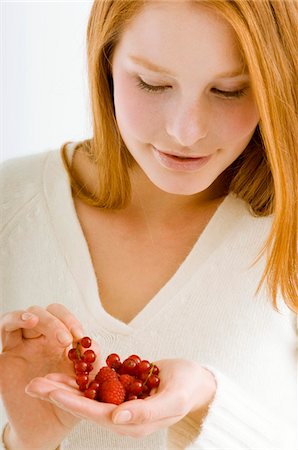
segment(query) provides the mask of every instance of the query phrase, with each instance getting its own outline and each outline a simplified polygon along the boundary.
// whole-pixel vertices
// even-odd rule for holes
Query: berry
[[[86,372],[90,373],[93,369],[94,368],[92,364],[91,363],[87,363],[87,367]]]
[[[134,354],[125,359],[122,363],[118,354],[114,353],[109,354],[105,361],[107,365],[102,367],[96,375],[94,379],[89,381],[89,376],[93,369],[92,363],[96,360],[96,353],[92,350],[87,350],[82,353],[80,349],[89,348],[93,342],[86,336],[77,342],[75,347],[69,350],[68,354],[68,358],[72,361],[76,377],[75,379],[78,386],[79,390],[83,392],[85,397],[94,400],[118,405],[125,401],[147,398],[150,395],[151,389],[159,387],[160,380],[158,376],[159,372],[159,368],[153,363],[151,363],[147,360],[142,360],[138,355]]]
[[[84,348],[88,348],[90,347],[92,342],[90,338],[91,337],[86,337],[88,336],[84,337],[80,340],[80,341],[81,346]]]
[[[99,389],[100,385],[101,384],[94,380],[90,382],[88,386],[88,389],[95,389],[97,392]]]
[[[88,366],[86,362],[82,361],[76,361],[74,364],[75,372],[78,373],[82,373],[87,372],[87,370]]]
[[[128,374],[123,374],[119,376],[119,380],[122,384],[124,387],[126,391],[128,391],[130,386],[135,380],[136,379],[132,376]]]
[[[122,384],[117,380],[112,380],[108,381],[105,381],[101,386],[99,390],[98,396],[100,401],[107,403],[112,403],[118,405],[124,402],[125,398],[125,390]]]
[[[153,365],[152,374],[157,375],[159,374],[159,368],[155,365]]]
[[[148,378],[149,372],[144,372],[140,374],[139,373],[138,379],[143,382],[145,383]]]
[[[135,380],[129,387],[129,393],[130,393],[137,396],[137,395],[141,393],[143,389],[143,383],[139,380]]]
[[[106,359],[106,362],[107,366],[116,370],[117,370],[121,367],[121,363],[119,355],[115,353],[111,353]]]
[[[136,375],[138,366],[137,362],[133,359],[127,358],[122,364],[121,369],[121,373],[124,374]]]
[[[126,397],[126,401],[137,400],[138,398],[138,396],[132,394],[128,394]]]
[[[79,356],[77,351],[76,348],[71,348],[68,352],[68,358],[72,361],[77,361],[79,360]]]
[[[106,366],[102,367],[95,377],[95,379],[100,385],[104,383],[106,381],[111,381],[115,380],[118,381],[118,376],[115,370],[110,368],[110,367],[109,367]]]
[[[98,390],[89,388],[84,391],[84,396],[90,399],[95,399],[97,395],[97,391]]]
[[[150,362],[146,360],[142,360],[138,365],[138,374],[140,375],[142,373],[149,373],[151,366]]]
[[[160,380],[158,376],[153,374],[151,375],[150,375],[146,383],[146,385],[150,388],[148,389],[157,388],[159,386]]]
[[[93,350],[87,350],[83,353],[82,357],[83,361],[85,361],[87,363],[92,363],[96,360],[96,356]]]
[[[85,386],[87,385],[89,380],[88,375],[82,374],[78,374],[76,377],[76,383],[80,386]]]
[[[137,365],[138,364],[141,362],[141,358],[137,355],[132,355],[128,357],[128,359],[132,359],[136,361]]]

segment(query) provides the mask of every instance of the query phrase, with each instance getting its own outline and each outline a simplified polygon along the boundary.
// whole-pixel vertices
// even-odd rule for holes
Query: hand
[[[2,342],[2,353],[0,357],[0,386],[3,402],[6,409],[10,426],[7,438],[7,445],[20,449],[27,448],[52,449],[58,446],[61,441],[70,430],[78,421],[73,415],[69,414],[52,404],[28,396],[25,392],[25,388],[32,378],[45,375],[49,372],[58,371],[64,374],[72,374],[72,363],[67,359],[66,349],[73,340],[77,340],[83,336],[82,326],[74,316],[62,305],[52,304],[46,310],[34,305],[25,311],[15,311],[3,315],[0,320],[0,326]]]
[[[59,407],[63,410],[106,427],[118,434],[134,437],[143,437],[163,428],[168,427],[179,421],[185,416],[190,413],[198,419],[198,424],[205,414],[208,406],[215,394],[216,384],[212,374],[195,362],[181,359],[168,359],[154,362],[160,369],[160,384],[153,394],[145,399],[125,402],[118,406],[99,402],[85,398],[81,392],[73,385],[73,377],[66,377],[59,374],[51,374],[43,378],[38,378],[32,381],[27,387],[27,393],[38,396]],[[120,414],[128,419],[128,410],[131,414],[131,418],[124,423],[120,423]]]

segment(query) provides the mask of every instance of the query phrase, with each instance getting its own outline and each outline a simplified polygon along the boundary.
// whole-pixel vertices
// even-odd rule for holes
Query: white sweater
[[[195,360],[213,372],[217,382],[217,391],[199,435],[192,421],[186,418],[175,426],[139,439],[123,437],[86,421],[81,422],[61,445],[61,449],[82,450],[90,449],[137,450],[195,449],[206,450],[263,450],[272,449],[293,450],[297,448],[297,388],[296,317],[279,298],[279,313],[274,310],[264,288],[254,296],[265,262],[263,258],[256,266],[250,266],[265,240],[271,227],[272,217],[260,218],[253,217],[245,203],[231,194],[226,197],[186,258],[172,277],[136,317],[128,325],[108,314],[101,305],[95,275],[87,245],[74,207],[69,181],[58,150],[6,161],[1,167],[1,299],[2,311],[21,309],[37,304],[44,307],[53,302],[63,303],[83,322],[85,331],[101,345],[103,356],[116,351],[122,359],[134,353],[152,361],[167,358],[182,358]]]

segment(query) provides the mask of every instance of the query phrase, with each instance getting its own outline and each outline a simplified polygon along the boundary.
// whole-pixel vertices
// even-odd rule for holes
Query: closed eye
[[[211,88],[211,92],[215,93],[216,96],[222,97],[226,99],[235,99],[240,98],[246,95],[248,88],[246,87],[235,91],[228,91],[220,90],[216,88]],[[140,78],[138,78],[138,81],[137,86],[141,89],[145,90],[148,92],[162,93],[166,90],[171,88],[171,86],[156,86],[150,85],[146,83]]]
[[[170,88],[170,86],[153,86],[146,83],[140,78],[139,77],[137,86],[140,88],[149,92],[162,92],[166,90],[168,88]]]
[[[239,98],[245,96],[247,92],[248,88],[247,87],[239,90],[233,91],[225,91],[214,88],[213,87],[211,91],[213,92],[217,95],[227,98]]]

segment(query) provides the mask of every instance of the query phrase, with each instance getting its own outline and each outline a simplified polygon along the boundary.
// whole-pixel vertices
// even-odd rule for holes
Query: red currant
[[[129,393],[135,395],[137,395],[141,393],[143,388],[143,383],[141,381],[137,380],[136,379],[129,387]]]
[[[85,361],[87,363],[92,363],[96,360],[96,356],[94,351],[92,350],[87,350],[83,353],[82,357],[83,361]]]
[[[127,358],[127,359],[123,361],[121,369],[121,373],[124,373],[132,375],[136,375],[138,365],[134,359]]]
[[[147,360],[142,360],[138,365],[138,372],[139,374],[144,373],[149,373],[151,366],[150,362]]]
[[[94,389],[87,387],[89,388],[85,390],[84,395],[86,397],[90,399],[95,399],[97,395],[97,391],[98,390]]]
[[[76,361],[74,364],[74,368],[76,373],[82,373],[87,372],[88,366],[88,364],[86,362],[82,361]]]
[[[146,383],[146,385],[150,388],[148,389],[157,388],[159,386],[160,380],[157,375],[150,375]]]
[[[78,374],[76,377],[76,383],[80,386],[84,386],[85,384],[85,388],[88,383],[89,379],[88,375],[82,374]]]
[[[106,361],[107,366],[116,370],[116,371],[121,367],[121,363],[119,355],[115,353],[113,353],[107,356]]]
[[[80,341],[81,346],[84,348],[88,348],[90,347],[92,343],[91,338],[86,336],[87,337],[83,337]]]
[[[135,360],[138,365],[141,361],[141,359],[137,354],[136,356],[135,354],[130,356],[126,359],[131,359]]]
[[[79,358],[78,354],[76,350],[76,348],[71,348],[68,352],[68,358],[72,361],[77,361]]]

